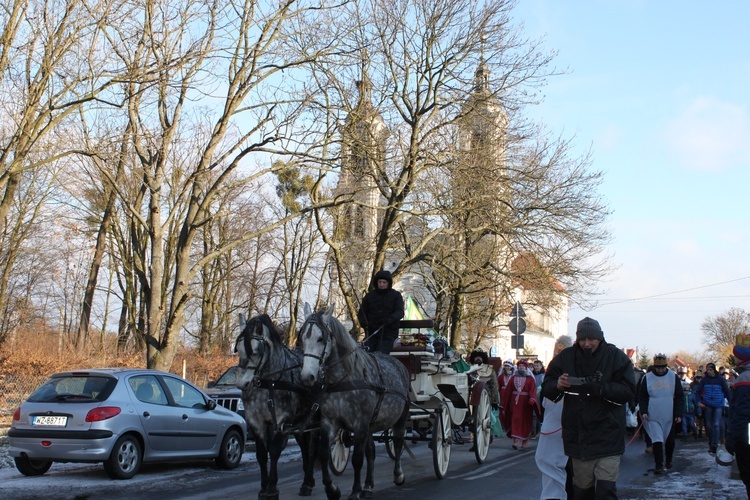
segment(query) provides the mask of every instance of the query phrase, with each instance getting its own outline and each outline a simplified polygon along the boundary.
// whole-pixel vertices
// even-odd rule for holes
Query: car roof
[[[178,376],[172,373],[156,370],[141,368],[130,368],[116,367],[114,368],[85,368],[61,372],[56,373],[50,376],[53,377],[86,376],[106,376],[118,378],[133,374],[169,375],[174,376]]]

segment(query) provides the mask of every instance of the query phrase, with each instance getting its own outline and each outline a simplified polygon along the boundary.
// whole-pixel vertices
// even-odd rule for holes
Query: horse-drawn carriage
[[[289,436],[294,434],[302,449],[305,478],[299,494],[310,496],[314,484],[313,463],[331,464],[321,468],[326,495],[331,500],[340,499],[340,491],[330,474],[344,471],[351,448],[354,481],[350,498],[371,498],[374,485],[375,432],[381,432],[380,437],[394,461],[393,478],[395,484],[400,485],[406,480],[400,462],[408,428],[411,441],[420,438],[431,441],[435,471],[438,478],[445,477],[450,457],[450,447],[461,428],[473,431],[476,457],[481,464],[487,456],[491,430],[490,395],[482,379],[471,383],[467,373],[460,373],[451,367],[446,345],[418,342],[410,346],[404,341],[392,356],[366,353],[332,314],[332,309],[314,312],[305,304],[306,319],[298,337],[302,350],[292,350],[285,345],[278,330],[266,315],[257,316],[247,322],[241,317],[241,331],[235,346],[239,356],[237,385],[242,389],[247,421],[255,436],[257,457],[261,470],[261,488],[259,499],[279,499],[277,462]],[[431,321],[419,322],[402,322],[401,329],[416,329],[433,327]],[[364,485],[361,480],[362,465],[367,464]]]
[[[407,368],[410,377],[409,398],[410,406],[407,427],[412,442],[427,441],[431,445],[435,475],[440,479],[444,478],[448,469],[452,444],[466,441],[459,432],[470,431],[473,437],[473,448],[477,462],[482,464],[487,456],[491,439],[491,395],[487,386],[488,378],[477,376],[473,369],[467,372],[458,371],[445,343],[440,341],[434,342],[425,335],[423,330],[434,328],[433,320],[401,320],[399,341],[390,353]],[[342,473],[348,461],[349,449],[346,436],[340,432],[332,448],[331,466],[334,473]],[[377,440],[385,443],[389,456],[394,457],[392,441],[387,430],[376,436]]]

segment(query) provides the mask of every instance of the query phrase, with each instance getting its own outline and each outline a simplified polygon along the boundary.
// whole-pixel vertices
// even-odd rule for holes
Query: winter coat
[[[690,384],[684,384],[682,388],[684,398],[684,402],[681,413],[683,415],[691,415],[695,414],[696,400],[695,395]]]
[[[701,401],[705,406],[713,408],[723,408],[725,405],[725,399],[730,399],[730,392],[726,381],[721,375],[717,374],[714,376],[705,376],[702,378],[697,391],[701,398]]]
[[[731,392],[731,400],[729,408],[729,413],[726,431],[726,449],[733,454],[735,447],[735,443],[740,442],[748,443],[748,426],[750,423],[750,370],[746,370],[741,373],[736,381],[733,385]]]
[[[366,294],[362,302],[358,315],[360,323],[366,330],[368,335],[376,333],[382,336],[382,342],[388,342],[392,344],[398,335],[399,323],[404,316],[404,302],[402,294],[392,288],[393,281],[390,271],[380,271],[373,277],[371,290]],[[380,278],[388,281],[389,287],[384,290],[377,289],[377,282]]]
[[[625,448],[625,423],[626,405],[635,398],[635,379],[632,361],[617,347],[602,340],[597,350],[593,353],[590,365],[586,366],[584,353],[577,343],[561,352],[548,365],[542,387],[542,397],[557,401],[565,395],[562,417],[562,433],[566,455],[573,458],[587,460],[624,454]],[[593,376],[596,372],[601,372],[601,382],[571,387],[562,392],[557,389],[558,378],[563,374],[581,377]]]

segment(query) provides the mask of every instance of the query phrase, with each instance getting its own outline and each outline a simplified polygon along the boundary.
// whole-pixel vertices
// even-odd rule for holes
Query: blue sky
[[[576,322],[586,315],[599,320],[607,340],[621,347],[645,347],[649,353],[703,352],[701,322],[736,306],[750,312],[750,229],[748,204],[750,177],[750,1],[592,1],[520,0],[513,14],[514,21],[524,23],[524,33],[531,38],[545,37],[544,48],[559,51],[554,65],[568,73],[552,78],[543,90],[545,101],[530,112],[532,118],[546,124],[552,133],[574,138],[578,155],[591,150],[594,169],[605,172],[601,193],[614,213],[609,221],[614,240],[610,249],[619,268],[600,286],[607,293],[599,298],[598,307],[585,311],[573,306],[570,312],[569,331],[573,336]]]

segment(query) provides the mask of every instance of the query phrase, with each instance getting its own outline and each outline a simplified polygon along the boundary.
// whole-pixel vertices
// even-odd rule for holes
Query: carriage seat
[[[422,361],[431,359],[435,357],[435,350],[429,338],[420,331],[424,328],[434,328],[434,321],[431,319],[423,320],[401,320],[399,324],[400,335],[397,341],[391,350],[391,355],[399,359],[407,369],[413,382],[417,373],[421,373]]]
[[[400,334],[398,340],[394,345],[390,353],[397,356],[409,353],[419,356],[430,356],[434,355],[434,348],[429,337],[421,332],[421,328],[434,328],[434,322],[431,318],[424,320],[401,320],[399,324]]]

